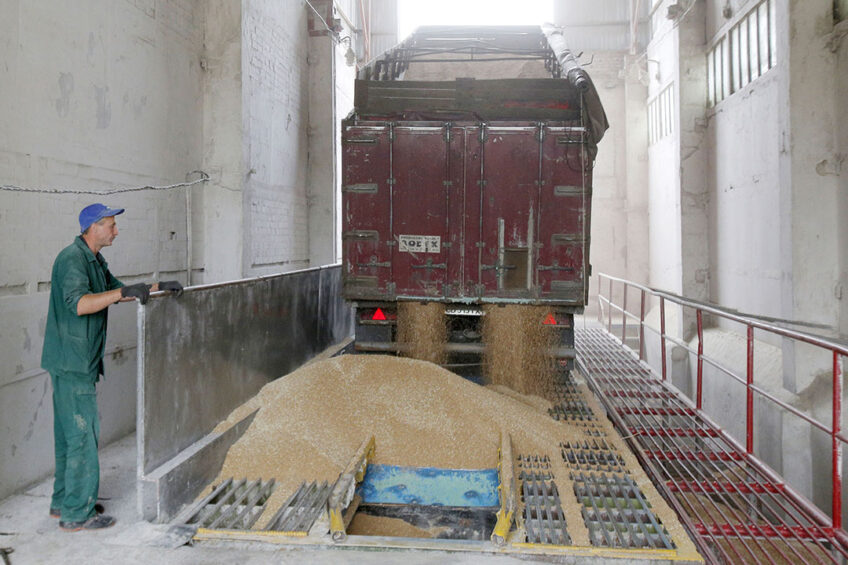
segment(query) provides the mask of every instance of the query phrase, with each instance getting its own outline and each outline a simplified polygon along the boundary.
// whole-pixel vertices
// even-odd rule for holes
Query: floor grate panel
[[[308,533],[313,524],[326,508],[328,499],[331,491],[331,486],[325,481],[319,484],[316,480],[310,483],[304,482],[289,498],[275,514],[271,519],[265,529],[269,531],[294,532]]]
[[[577,331],[576,346],[580,370],[605,407],[620,433],[625,435],[657,488],[675,509],[703,555],[710,563],[843,563],[848,557],[848,534],[822,525],[801,503],[761,470],[755,459],[741,451],[707,420],[678,392],[652,374],[636,355],[603,329],[589,329]]]
[[[547,455],[543,456],[519,456],[518,460],[521,485],[520,491],[523,504],[523,515],[527,541],[531,543],[561,545],[568,545],[572,542],[567,530],[565,516],[563,512],[558,490],[551,471],[550,459]]]
[[[618,474],[576,472],[572,474],[575,496],[583,505],[582,514],[593,545],[608,547],[673,549],[674,545],[667,532],[651,509],[637,485],[629,476]]]
[[[193,507],[184,521],[185,524],[208,529],[224,529],[245,530],[250,529],[265,509],[265,506],[275,487],[275,480],[263,481],[259,479],[249,482],[245,479],[234,481],[231,477],[219,485],[206,497]]]

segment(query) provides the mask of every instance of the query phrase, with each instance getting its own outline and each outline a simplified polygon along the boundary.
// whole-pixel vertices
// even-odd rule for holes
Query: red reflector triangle
[[[372,320],[386,320],[386,317],[381,308],[377,308],[372,317]]]
[[[556,320],[553,315],[552,313],[549,313],[543,322],[544,325],[556,325]]]

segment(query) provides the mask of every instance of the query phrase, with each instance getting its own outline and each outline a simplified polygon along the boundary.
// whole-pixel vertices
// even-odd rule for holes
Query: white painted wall
[[[83,0],[72,4],[8,1],[0,5],[0,183],[29,187],[95,189],[184,182],[186,173],[202,166],[200,54],[203,36],[202,13],[194,1],[122,2]],[[40,364],[52,261],[79,231],[76,214],[87,204],[98,201],[128,209],[118,220],[120,233],[113,246],[102,251],[113,272],[126,282],[164,278],[185,280],[186,243],[184,190],[135,192],[105,197],[91,195],[0,192],[0,300],[0,498],[52,471],[52,390]],[[111,308],[105,382],[99,388],[103,444],[125,435],[135,426],[135,305],[123,304]]]
[[[273,273],[307,267],[310,263],[307,218],[307,163],[309,112],[309,70],[307,64],[308,33],[307,28],[307,7],[301,2],[280,2],[276,0],[244,0],[242,23],[242,68],[241,81],[243,101],[242,109],[244,168],[244,260],[243,275],[249,276]],[[322,162],[328,167],[332,164],[331,157]],[[328,84],[321,89],[331,89]]]
[[[597,52],[583,55],[583,59],[593,61],[586,68],[592,78],[606,112],[610,127],[599,144],[593,175],[593,186],[590,260],[593,273],[604,273],[633,280],[647,280],[649,258],[648,237],[648,172],[646,118],[647,87],[639,80],[635,58],[621,52]],[[597,276],[590,280],[590,292],[586,312],[593,316],[597,307]]]
[[[720,304],[756,314],[781,317],[781,290],[784,278],[781,257],[781,227],[780,155],[784,141],[779,121],[774,117],[780,113],[780,69],[774,68],[755,82],[750,84],[708,112],[710,145],[709,164],[710,175],[711,261],[711,299]]]
[[[682,292],[682,246],[680,225],[681,207],[679,186],[680,180],[680,161],[678,136],[680,131],[679,104],[680,95],[679,88],[678,57],[675,30],[671,22],[664,17],[665,2],[652,13],[652,24],[653,34],[647,48],[644,66],[648,81],[648,99],[653,99],[670,86],[673,93],[673,100],[671,121],[672,133],[659,139],[648,147],[648,184],[650,188],[648,202],[650,223],[649,236],[649,276],[646,282],[653,286],[674,292]]]

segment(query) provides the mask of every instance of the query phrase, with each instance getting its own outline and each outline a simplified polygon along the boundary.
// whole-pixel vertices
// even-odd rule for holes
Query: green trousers
[[[54,419],[55,477],[51,508],[60,508],[62,521],[69,522],[84,521],[96,514],[94,509],[99,489],[99,472],[98,445],[100,429],[96,398],[95,382],[96,376],[73,373],[52,374]]]

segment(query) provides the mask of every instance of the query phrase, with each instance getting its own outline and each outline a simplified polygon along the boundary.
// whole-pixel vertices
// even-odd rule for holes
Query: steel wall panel
[[[483,245],[479,266],[480,272],[479,277],[486,295],[505,298],[530,297],[532,293],[533,245],[536,239],[536,224],[538,217],[538,206],[540,146],[537,140],[538,130],[535,126],[520,127],[486,128],[484,139],[483,162],[482,221],[479,239]],[[504,280],[510,273],[506,269],[514,271],[520,269],[531,272],[531,280],[520,289],[513,285],[508,289],[499,276]],[[504,257],[501,253],[501,248],[524,253],[526,265]]]
[[[449,242],[449,194],[445,182],[448,176],[447,145],[444,127],[413,127],[394,128],[392,175],[395,181],[393,187],[393,248],[392,264],[397,295],[441,297],[445,294],[444,286],[447,282],[448,254],[443,244]]]
[[[139,311],[139,399],[138,422],[140,476],[150,472],[208,433],[235,408],[255,394],[265,384],[289,372],[331,344],[352,334],[352,317],[350,308],[340,297],[340,267],[334,266],[229,283],[190,288],[179,298],[155,296]]]
[[[588,220],[591,210],[592,182],[589,158],[582,140],[582,132],[574,128],[545,127],[543,146],[542,169],[541,211],[539,227],[540,243],[538,265],[538,279],[542,297],[564,300],[580,304],[584,302],[587,278],[584,274],[588,268],[589,226]]]

